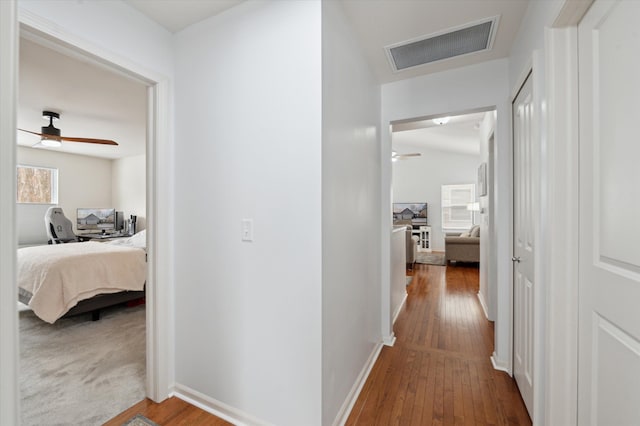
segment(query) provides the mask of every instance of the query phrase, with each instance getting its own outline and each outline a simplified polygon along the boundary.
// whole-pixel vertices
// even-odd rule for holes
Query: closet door
[[[580,173],[579,314],[579,350],[578,425],[640,425],[640,134],[639,130],[640,66],[640,1],[596,1],[579,25]]]
[[[534,288],[535,283],[534,270],[534,228],[532,211],[534,211],[533,198],[533,146],[534,142],[533,131],[533,91],[532,76],[530,73],[513,103],[513,166],[514,170],[513,181],[514,193],[513,244],[513,318],[514,322],[513,333],[513,374],[530,416],[533,417],[533,362]]]

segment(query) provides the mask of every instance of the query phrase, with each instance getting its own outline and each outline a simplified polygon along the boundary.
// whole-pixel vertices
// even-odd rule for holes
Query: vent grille
[[[394,71],[399,71],[430,63],[476,52],[488,50],[492,48],[498,16],[490,19],[456,28],[447,32],[429,36],[395,45],[386,47],[388,56]]]

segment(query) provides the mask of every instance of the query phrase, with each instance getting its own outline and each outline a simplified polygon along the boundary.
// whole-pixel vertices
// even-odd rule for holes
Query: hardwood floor
[[[208,413],[203,410],[192,405],[175,397],[171,397],[159,404],[147,399],[144,400],[123,412],[103,425],[104,426],[121,426],[127,421],[137,414],[141,414],[161,426],[186,426],[190,425],[207,426],[225,426],[231,424]]]
[[[479,269],[471,266],[443,266],[415,265],[413,279],[407,289],[409,294],[405,308],[400,314],[394,328],[397,340],[393,347],[384,347],[356,403],[346,424],[350,426],[361,425],[530,425],[531,422],[513,379],[505,373],[494,370],[489,358],[493,350],[493,324],[486,320],[476,296],[479,284]]]
[[[507,374],[493,369],[489,358],[493,350],[493,326],[485,317],[477,299],[479,272],[476,267],[415,265],[412,282],[407,289],[409,294],[405,307],[399,316],[394,328],[397,339],[394,347],[384,347],[347,421],[347,426],[400,425],[412,426],[443,425],[532,425],[514,382]],[[219,426],[231,424],[174,397],[158,404],[146,399],[108,422],[105,426],[120,426],[138,412],[162,426],[187,425]]]

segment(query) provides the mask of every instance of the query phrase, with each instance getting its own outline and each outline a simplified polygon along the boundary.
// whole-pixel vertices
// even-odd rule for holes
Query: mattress
[[[90,242],[61,244],[30,247],[18,249],[18,286],[19,298],[29,306],[37,316],[47,322],[52,323],[62,316],[79,302],[97,295],[125,291],[140,291],[144,289],[146,278],[146,252],[139,248],[88,241]]]

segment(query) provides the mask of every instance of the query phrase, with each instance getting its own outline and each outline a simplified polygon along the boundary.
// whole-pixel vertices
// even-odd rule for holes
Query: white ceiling
[[[480,124],[485,112],[453,116],[447,124],[437,125],[431,120],[425,120],[406,124],[413,124],[405,127],[410,130],[396,131],[392,132],[392,149],[400,154],[419,152],[425,155],[428,150],[437,150],[472,155],[480,155]]]
[[[525,11],[529,0],[341,0],[346,14],[363,49],[380,82],[384,83],[473,64],[489,60],[507,57]],[[489,51],[475,53],[394,73],[389,65],[384,47],[446,30],[493,16],[501,16],[493,48]],[[128,3],[170,31],[176,32],[188,26],[240,4],[243,0],[124,0]]]
[[[124,1],[132,6],[173,33],[180,31],[188,26],[240,4],[244,0],[161,0],[126,0]]]
[[[54,122],[54,126],[61,129],[61,136],[82,137],[115,140],[120,146],[105,146],[83,143],[64,142],[61,148],[38,148],[113,159],[144,154],[146,146],[146,127],[147,95],[144,85],[91,63],[74,58],[35,43],[21,37],[20,44],[18,119],[18,128],[37,132],[49,122],[42,119],[42,110],[49,110],[60,113],[60,120]],[[18,145],[31,146],[38,143],[40,137],[17,131]]]

